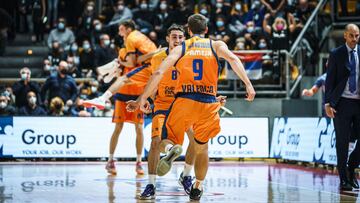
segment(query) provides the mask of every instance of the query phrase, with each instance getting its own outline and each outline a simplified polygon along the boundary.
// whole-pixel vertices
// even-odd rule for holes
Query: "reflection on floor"
[[[83,202],[150,202],[137,200],[137,195],[143,190],[147,183],[147,176],[135,176],[135,163],[117,163],[118,176],[107,175],[104,169],[105,163],[101,162],[92,163],[86,162],[53,162],[49,163],[39,162],[31,162],[29,163],[0,163],[0,202],[32,202],[36,203],[47,202],[70,202],[74,203]],[[357,197],[359,191],[353,191],[340,194],[338,188],[338,178],[336,174],[332,174],[322,169],[311,169],[303,167],[281,164],[255,163],[232,163],[216,162],[211,164],[204,184],[205,192],[200,202],[242,202],[246,203],[251,202],[285,202],[307,202],[335,202],[360,202]],[[156,202],[188,202],[189,198],[178,184],[177,180],[183,168],[183,163],[177,162],[168,175],[157,179],[157,193]]]

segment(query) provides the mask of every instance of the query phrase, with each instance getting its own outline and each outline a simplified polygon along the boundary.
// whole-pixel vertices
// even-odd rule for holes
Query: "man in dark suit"
[[[359,68],[360,48],[358,45],[359,35],[359,28],[354,24],[348,24],[345,28],[344,36],[346,43],[343,45],[331,51],[329,57],[327,75],[325,86],[325,110],[327,115],[331,118],[333,118],[336,136],[336,142],[337,164],[340,180],[340,190],[349,190],[360,188],[355,175],[355,168],[357,168],[360,162],[360,144],[358,143],[348,159],[348,150],[350,135],[351,125],[358,126],[360,119],[360,93],[359,78],[360,72]]]

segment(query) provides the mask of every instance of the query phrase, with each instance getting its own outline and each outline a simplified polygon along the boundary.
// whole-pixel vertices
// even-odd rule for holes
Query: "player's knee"
[[[195,139],[194,146],[194,150],[196,154],[207,153],[208,153],[208,143],[202,143],[196,142],[196,141]]]

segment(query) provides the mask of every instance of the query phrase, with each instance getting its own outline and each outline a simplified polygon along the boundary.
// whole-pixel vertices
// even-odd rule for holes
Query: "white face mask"
[[[65,105],[63,109],[66,113],[69,109],[69,106]]]
[[[91,92],[95,93],[96,91],[97,93],[97,87],[92,86],[91,88]]]
[[[0,102],[0,109],[4,109],[7,105],[7,103],[3,101],[4,102]]]
[[[160,9],[163,10],[165,10],[167,8],[167,4],[165,3],[161,3],[160,5]]]
[[[33,96],[29,98],[29,103],[32,105],[36,104],[37,99],[35,98],[37,97],[33,97]]]
[[[27,75],[28,74],[25,73],[21,74],[21,78],[22,80],[26,80],[27,79]]]

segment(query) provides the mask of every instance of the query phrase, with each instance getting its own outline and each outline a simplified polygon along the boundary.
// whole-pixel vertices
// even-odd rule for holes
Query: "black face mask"
[[[62,74],[67,74],[69,72],[65,69],[61,69],[60,72]]]
[[[57,105],[56,103],[54,107],[56,108],[54,109],[61,110],[62,106],[59,102]]]

